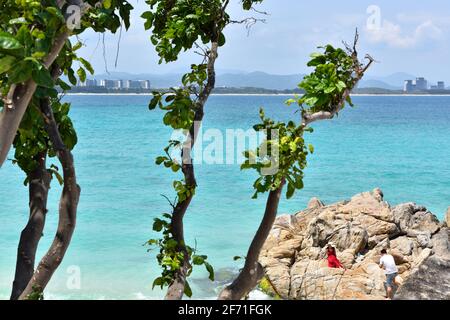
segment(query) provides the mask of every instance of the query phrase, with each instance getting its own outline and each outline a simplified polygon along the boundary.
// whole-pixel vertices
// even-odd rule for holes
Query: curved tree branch
[[[277,215],[278,206],[285,181],[283,180],[279,188],[270,192],[267,200],[265,214],[249,248],[246,258],[244,267],[235,280],[228,286],[223,289],[218,298],[220,300],[239,300],[250,292],[254,288],[264,275],[264,270],[258,261],[259,259],[260,252],[270,232]]]
[[[51,175],[47,170],[46,165],[46,153],[38,155],[39,167],[28,175],[29,181],[29,198],[30,216],[27,224],[21,234],[18,249],[15,276],[11,296],[11,300],[17,300],[29,282],[33,275],[35,263],[35,258],[38,244],[42,236],[44,227],[47,210],[47,202],[48,192],[50,187]]]
[[[24,291],[20,296],[20,299],[27,299],[30,294],[37,291],[42,293],[55,271],[62,261],[69,245],[75,228],[77,208],[80,194],[80,188],[77,183],[73,158],[72,154],[65,146],[60,135],[58,127],[54,117],[49,98],[45,98],[40,101],[40,108],[44,121],[46,130],[55,151],[63,169],[64,183],[59,208],[59,221],[56,235],[52,244],[46,254],[40,262],[33,276]]]
[[[197,185],[195,177],[194,168],[192,161],[191,152],[195,144],[204,114],[204,107],[211,93],[215,86],[216,77],[215,72],[215,62],[218,56],[218,43],[214,41],[208,54],[207,72],[208,76],[207,83],[203,89],[199,94],[195,109],[194,121],[189,131],[189,136],[183,147],[182,154],[182,169],[185,179],[186,185],[191,188],[195,188]],[[185,214],[193,198],[192,194],[182,202],[178,202],[173,211],[171,222],[171,231],[175,241],[178,243],[178,251],[183,253],[184,257],[183,265],[176,273],[173,281],[168,288],[165,299],[170,300],[180,300],[183,296],[186,282],[186,278],[190,265],[190,258],[185,244],[183,220]]]
[[[269,234],[276,217],[281,194],[285,181],[283,180],[279,188],[270,192],[267,201],[265,214],[257,232],[248,251],[244,267],[232,284],[226,287],[219,295],[219,300],[237,300],[247,295],[257,284],[263,276],[262,268],[258,261],[261,250]],[[314,121],[329,119],[333,118],[338,112],[344,108],[347,99],[350,95],[351,91],[357,84],[364,74],[375,60],[366,54],[366,58],[370,61],[364,66],[359,62],[356,47],[359,37],[358,32],[356,32],[354,43],[352,48],[347,47],[349,53],[352,57],[355,77],[351,88],[347,88],[343,93],[338,104],[330,112],[323,111],[310,114],[306,112],[302,114],[302,125],[304,128]]]

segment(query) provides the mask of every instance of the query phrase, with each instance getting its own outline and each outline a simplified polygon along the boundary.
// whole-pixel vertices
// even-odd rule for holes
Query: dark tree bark
[[[195,144],[199,130],[204,114],[204,107],[215,85],[216,78],[215,71],[215,62],[218,56],[218,42],[213,42],[209,51],[207,67],[208,78],[204,89],[200,92],[196,106],[194,121],[189,131],[189,137],[187,142],[187,146],[183,148],[182,155],[182,171],[184,175],[187,186],[194,188],[197,186],[194,169],[192,161],[191,152]],[[187,273],[190,267],[190,258],[185,245],[183,221],[184,216],[192,200],[193,194],[182,202],[177,203],[172,214],[171,227],[172,234],[178,245],[178,251],[184,253],[184,259],[182,267],[175,273],[174,281],[170,284],[165,297],[166,300],[181,300],[183,296],[186,282]]]
[[[29,183],[29,200],[30,214],[28,222],[21,234],[18,249],[15,276],[11,296],[11,300],[17,300],[25,288],[32,277],[34,271],[36,251],[43,232],[47,210],[47,200],[51,179],[51,174],[47,171],[46,164],[46,153],[38,155],[39,167],[28,175]]]
[[[285,182],[283,181],[279,188],[270,192],[268,198],[264,216],[249,248],[244,267],[241,271],[236,279],[228,286],[223,289],[218,298],[220,300],[239,300],[246,296],[258,283],[264,275],[264,271],[263,268],[258,261],[261,250],[270,232],[277,215],[278,207],[283,188]]]
[[[70,243],[75,228],[77,209],[81,188],[77,185],[76,175],[72,153],[67,149],[63,142],[59,132],[58,126],[55,120],[49,99],[47,98],[40,101],[40,107],[47,133],[63,169],[64,184],[59,206],[59,221],[57,231],[53,242],[46,254],[42,259],[28,284],[19,299],[27,299],[30,294],[34,292],[43,292],[51,277],[62,261]]]

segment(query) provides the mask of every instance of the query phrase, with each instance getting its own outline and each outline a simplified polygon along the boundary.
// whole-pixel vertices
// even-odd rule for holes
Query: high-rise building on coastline
[[[444,81],[441,81],[437,82],[437,85],[432,85],[430,88],[430,90],[446,90],[445,86],[445,82]]]
[[[416,90],[423,91],[428,90],[428,82],[425,78],[421,77],[417,78],[416,79]]]
[[[103,79],[98,81],[94,80],[88,80],[84,83],[79,83],[78,86],[83,87],[103,87],[109,89],[151,89],[150,80],[115,80]]]
[[[414,85],[413,80],[405,80],[404,85],[404,90],[402,91],[407,92],[411,92],[415,90],[415,83]]]
[[[150,89],[150,81],[148,80],[124,80],[124,88],[129,89]]]
[[[80,82],[79,81],[78,86],[83,87],[95,87],[97,86],[97,82],[94,78],[94,80],[88,79],[84,82]]]
[[[403,91],[405,92],[426,91],[429,89],[428,82],[428,80],[423,77],[419,77],[415,79],[417,80],[405,80],[405,82],[403,86]],[[431,86],[432,90],[436,89],[441,88],[445,89],[445,84],[443,81],[439,81],[437,86]]]

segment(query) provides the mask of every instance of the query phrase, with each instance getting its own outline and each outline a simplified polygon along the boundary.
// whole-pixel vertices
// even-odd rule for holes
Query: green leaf
[[[159,277],[155,279],[152,285],[152,289],[154,289],[155,286],[160,286],[162,288],[164,284],[164,279],[161,277]]]
[[[315,153],[314,152],[314,147],[311,143],[310,145],[309,143],[308,148],[311,154]]]
[[[27,22],[25,18],[23,17],[18,17],[20,18],[11,19],[9,22],[9,24],[26,24]]]
[[[192,298],[192,290],[188,282],[189,281],[185,281],[185,285],[184,292],[185,295],[190,298],[191,296]]]
[[[18,63],[12,67],[9,77],[9,82],[12,83],[21,83],[26,81],[31,77],[32,71],[32,65],[27,61],[23,60]]]
[[[193,257],[193,264],[196,265],[202,265],[205,261],[204,257],[196,255],[194,256]]]
[[[163,221],[159,219],[155,219],[154,221],[153,228],[154,231],[159,232],[162,230],[163,226]]]
[[[4,73],[10,70],[16,60],[16,58],[12,56],[6,56],[2,58],[0,58],[0,74]]]
[[[291,197],[293,196],[295,192],[295,188],[294,184],[290,183],[288,183],[288,186],[286,195],[287,199],[293,198]]]
[[[313,53],[309,56],[312,58],[324,57],[323,56],[323,54],[318,52],[314,52],[316,53]]]
[[[323,91],[327,94],[329,94],[335,91],[336,89],[336,87],[329,87],[327,88]]]
[[[71,88],[68,84],[59,78],[58,78],[56,83],[60,86],[63,91],[69,91]]]
[[[209,274],[209,279],[212,281],[214,281],[215,277],[214,269],[213,268],[209,263],[205,261],[204,263],[205,267]]]
[[[82,58],[79,58],[79,61],[83,64],[84,68],[88,70],[91,75],[94,75],[95,72],[91,64],[86,60]]]
[[[167,157],[159,156],[161,157],[157,157],[155,163],[158,165],[162,164],[165,160],[169,160],[168,159]]]
[[[72,51],[76,51],[80,49],[81,47],[82,49],[83,44],[82,42],[78,42],[72,47]]]
[[[22,48],[22,44],[11,35],[7,33],[3,32],[0,32],[0,49],[7,50],[15,50],[20,49]]]
[[[150,102],[149,104],[149,108],[150,110],[154,110],[158,104],[160,100],[160,97],[158,96],[154,96]]]
[[[44,67],[43,67],[38,70],[33,70],[32,75],[33,80],[40,86],[46,87],[47,88],[51,88],[54,86],[54,82],[51,76],[49,71]]]
[[[85,82],[86,80],[86,71],[81,67],[77,70],[77,74],[81,82]]]
[[[75,76],[74,71],[71,67],[68,71],[68,78],[71,84],[75,86],[77,85],[77,80]]]
[[[110,9],[112,4],[112,2],[111,4],[112,0],[104,0],[103,3],[103,7],[106,9]]]
[[[226,38],[224,34],[222,32],[219,37],[218,44],[220,47],[224,45],[225,45],[226,41]]]
[[[50,169],[51,174],[55,176],[57,178],[58,182],[61,186],[64,185],[64,180],[60,173],[55,169],[51,168],[53,169]]]

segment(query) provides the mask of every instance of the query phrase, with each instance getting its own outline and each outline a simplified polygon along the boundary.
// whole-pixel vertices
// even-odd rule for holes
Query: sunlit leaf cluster
[[[177,60],[178,56],[181,51],[191,49],[196,41],[200,40],[205,44],[212,42],[219,42],[220,47],[225,44],[225,37],[222,32],[229,21],[229,15],[222,10],[224,0],[147,0],[150,10],[142,14],[142,18],[146,19],[145,26],[146,29],[152,29],[151,41],[160,57],[160,63],[164,61],[168,62]]]
[[[306,145],[304,138],[304,132],[312,132],[312,128],[306,127],[301,120],[298,124],[292,121],[287,123],[277,122],[265,116],[261,109],[260,116],[262,122],[254,126],[255,131],[265,130],[267,138],[256,151],[248,151],[244,153],[246,159],[241,168],[246,169],[256,169],[260,176],[254,183],[255,197],[260,193],[276,190],[281,187],[283,182],[287,182],[287,198],[291,198],[296,190],[304,188],[303,182],[304,170],[307,165],[307,154],[314,153],[313,145]],[[314,67],[313,72],[305,77],[298,86],[306,91],[303,96],[287,100],[285,104],[299,103],[302,114],[306,113],[310,114],[322,111],[327,111],[333,114],[336,108],[342,101],[344,96],[348,96],[345,101],[352,105],[349,95],[345,95],[346,90],[352,90],[355,84],[355,77],[354,70],[360,66],[355,66],[356,61],[352,54],[342,49],[328,45],[323,48],[323,53],[313,53],[307,66]],[[274,174],[264,174],[263,170],[274,166],[279,168]],[[277,135],[270,134],[270,130],[275,130]],[[273,154],[272,149],[277,149],[279,153]]]
[[[278,189],[286,181],[288,186],[286,194],[287,198],[291,198],[296,190],[303,188],[303,171],[307,164],[307,155],[313,152],[312,146],[306,146],[303,138],[304,128],[291,121],[287,123],[281,122],[276,122],[265,116],[264,110],[260,109],[260,116],[261,122],[253,127],[257,131],[263,131],[266,138],[262,144],[255,150],[248,151],[244,152],[245,160],[240,169],[255,169],[260,176],[254,183],[255,193],[253,197],[256,198],[258,194]],[[264,173],[270,168],[275,168],[276,173]],[[312,129],[306,129],[308,132]]]
[[[91,6],[86,8],[79,25],[74,29],[69,30],[66,18],[70,18],[69,2],[61,10],[53,0],[36,1],[30,0],[5,0],[0,3],[0,86],[1,94],[4,98],[13,84],[19,84],[31,79],[38,85],[32,101],[23,118],[14,142],[15,152],[13,161],[28,175],[38,167],[39,158],[48,154],[51,158],[56,155],[45,129],[42,116],[39,109],[40,99],[50,98],[55,118],[62,138],[65,145],[69,150],[73,149],[77,142],[77,136],[72,122],[69,116],[70,104],[60,102],[58,95],[58,87],[64,91],[69,90],[71,85],[76,85],[78,81],[84,82],[88,72],[93,74],[94,70],[88,61],[78,56],[77,51],[84,45],[79,41],[73,43],[66,41],[54,64],[57,68],[55,75],[51,75],[52,68],[47,69],[43,63],[58,36],[66,31],[73,35],[78,35],[88,28],[101,32],[109,31],[116,32],[123,23],[128,29],[131,6],[127,1],[119,0],[111,0],[102,2],[91,0],[84,2]],[[59,76],[60,71],[68,78],[69,84],[63,81]],[[56,176],[60,180],[55,168],[49,168]],[[0,100],[0,108],[4,107],[4,100]]]
[[[305,94],[296,101],[303,109],[308,109],[309,112],[330,111],[339,103],[345,90],[354,88],[354,79],[353,75],[355,68],[354,61],[351,55],[341,48],[334,48],[332,45],[328,45],[323,48],[324,53],[315,53],[311,55],[312,59],[308,62],[308,66],[314,67],[314,71],[305,77],[298,87],[305,90]],[[350,96],[347,101],[352,106]]]
[[[172,215],[168,213],[164,213],[161,219],[156,217],[154,220],[153,227],[153,231],[162,233],[162,238],[149,240],[146,244],[152,246],[151,250],[156,247],[159,251],[156,258],[162,270],[161,275],[153,281],[153,288],[157,286],[162,289],[171,284],[177,272],[183,264],[185,255],[182,251],[178,250],[179,245],[172,235],[170,222]],[[200,255],[196,254],[196,248],[192,248],[181,243],[185,247],[189,258],[189,267],[187,271],[187,278],[193,272],[193,266],[199,266],[203,265],[208,273],[210,281],[214,281],[214,268],[208,263],[206,255]],[[190,298],[192,295],[192,290],[187,280],[186,279],[184,294]]]

